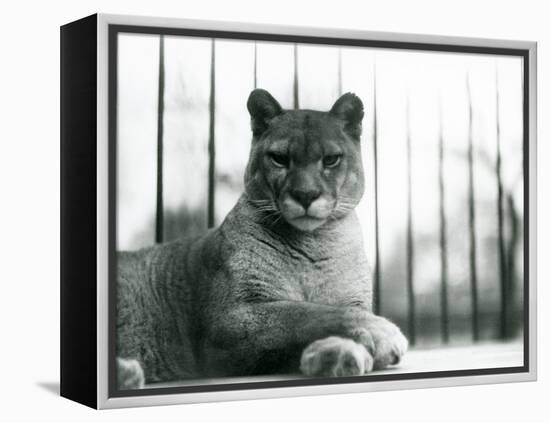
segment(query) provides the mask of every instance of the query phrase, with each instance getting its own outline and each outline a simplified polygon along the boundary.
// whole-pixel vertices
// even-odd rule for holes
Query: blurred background
[[[329,110],[340,94],[354,91],[365,103],[362,144],[367,185],[365,196],[357,209],[374,278],[376,311],[397,323],[415,346],[461,345],[521,337],[523,326],[523,65],[521,57],[414,51],[151,35],[119,34],[117,77],[117,250],[130,250],[204,232],[207,227],[219,225],[240,196],[251,137],[246,101],[253,88],[265,88],[286,108]]]

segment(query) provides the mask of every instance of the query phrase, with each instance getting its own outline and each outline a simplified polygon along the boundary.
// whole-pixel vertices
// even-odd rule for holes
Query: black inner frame
[[[521,373],[529,373],[529,194],[529,49],[520,49],[397,41],[339,38],[212,30],[108,24],[108,199],[108,246],[109,250],[108,287],[108,397],[119,397],[176,394],[289,387],[341,384],[452,377]],[[523,312],[523,347],[524,365],[520,367],[491,368],[377,375],[373,374],[360,376],[332,378],[322,377],[287,380],[230,383],[142,389],[136,390],[118,390],[116,376],[116,300],[117,296],[116,213],[117,114],[117,77],[118,33],[185,36],[257,41],[266,41],[392,49],[516,56],[523,58],[523,188],[524,194],[523,211],[524,215],[523,246],[524,251],[523,264],[524,273]]]

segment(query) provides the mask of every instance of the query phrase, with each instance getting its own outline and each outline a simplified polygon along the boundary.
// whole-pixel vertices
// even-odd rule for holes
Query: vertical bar
[[[408,312],[408,329],[409,341],[411,345],[415,344],[416,335],[415,326],[415,320],[416,308],[414,292],[414,255],[413,232],[412,207],[412,165],[411,142],[410,117],[410,109],[409,98],[407,95],[406,104],[406,146],[407,168],[407,226],[406,239],[407,261],[407,290]]]
[[[515,282],[516,268],[516,257],[518,241],[518,237],[520,236],[520,219],[517,213],[513,196],[510,192],[506,197],[506,200],[510,222],[510,237],[509,246],[507,249],[507,257],[506,262],[507,266],[506,271],[507,276],[506,281],[507,293],[507,314],[503,316],[505,317],[506,337],[509,338],[513,336],[517,328],[517,320],[510,320],[512,309],[514,305],[515,292],[516,280]],[[512,328],[510,323],[515,324]]]
[[[448,303],[448,268],[447,245],[447,226],[445,204],[444,164],[445,156],[443,130],[442,107],[440,101],[438,107],[439,114],[438,157],[438,175],[439,197],[440,243],[441,281],[441,334],[443,343],[448,343],[449,339],[449,326]]]
[[[472,99],[471,94],[470,77],[468,72],[466,82],[468,105],[468,209],[469,229],[468,227],[470,249],[469,250],[470,279],[471,287],[472,328],[473,341],[479,340],[479,323],[478,300],[477,262],[477,251],[475,225],[475,199],[474,176],[474,162],[473,139],[473,125],[472,121],[473,117]]]
[[[257,87],[257,43],[255,40],[254,45],[254,58],[253,77],[253,86],[255,90]]]
[[[164,53],[164,36],[160,34],[159,47],[159,66],[158,87],[157,140],[157,179],[156,214],[155,242],[159,243],[163,242],[164,222],[163,188],[163,147],[164,125],[164,102],[165,80]]]
[[[378,190],[378,130],[377,101],[376,65],[374,62],[373,81],[373,101],[374,105],[373,116],[373,145],[374,167],[374,196],[375,218],[375,257],[374,280],[374,312],[378,315],[381,311],[381,287],[380,285],[381,273],[379,239],[379,213]]]
[[[294,69],[293,92],[293,108],[295,109],[299,109],[299,92],[298,69],[298,48],[297,44],[294,44]]]
[[[338,47],[338,88],[337,86],[338,92],[338,96],[342,96],[343,92],[343,84],[342,63],[342,49]]]
[[[208,181],[208,198],[207,221],[208,228],[214,227],[215,211],[215,197],[214,193],[215,187],[215,97],[215,39],[212,39],[211,44],[211,59],[210,82],[209,114],[209,137],[208,146],[209,158]]]
[[[500,99],[499,84],[498,67],[495,67],[495,96],[496,118],[496,161],[495,174],[498,192],[497,203],[498,235],[499,268],[500,274],[501,307],[500,312],[500,338],[505,339],[507,335],[508,294],[506,252],[504,242],[504,223],[503,200],[502,168],[501,145],[501,141],[500,136],[501,132],[500,123]]]

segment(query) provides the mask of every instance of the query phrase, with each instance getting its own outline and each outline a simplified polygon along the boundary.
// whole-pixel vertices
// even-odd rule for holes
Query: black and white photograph
[[[347,383],[404,379],[521,372],[526,367],[526,176],[527,155],[525,124],[526,57],[512,50],[353,42],[285,37],[279,40],[244,33],[239,36],[122,28],[111,32],[110,90],[115,92],[110,103],[110,150],[116,158],[111,184],[114,194],[110,226],[114,229],[110,291],[110,393],[117,396],[193,391],[198,385],[213,390]]]
[[[44,2],[25,0],[3,4],[1,80],[2,265],[0,302],[2,422],[155,423],[175,422],[272,423],[413,423],[546,423],[550,370],[543,360],[550,355],[549,298],[550,204],[546,182],[550,180],[549,105],[550,28],[544,2],[405,0],[279,0],[270,3],[253,0],[93,0]]]

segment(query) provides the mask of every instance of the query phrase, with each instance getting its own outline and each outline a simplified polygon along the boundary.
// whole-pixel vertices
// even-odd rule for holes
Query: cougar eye
[[[290,160],[288,155],[276,153],[269,153],[269,156],[271,161],[276,167],[283,168],[287,168],[289,165]]]
[[[331,168],[338,166],[341,160],[342,155],[338,154],[334,154],[336,155],[328,155],[323,158],[323,163],[324,167]]]

